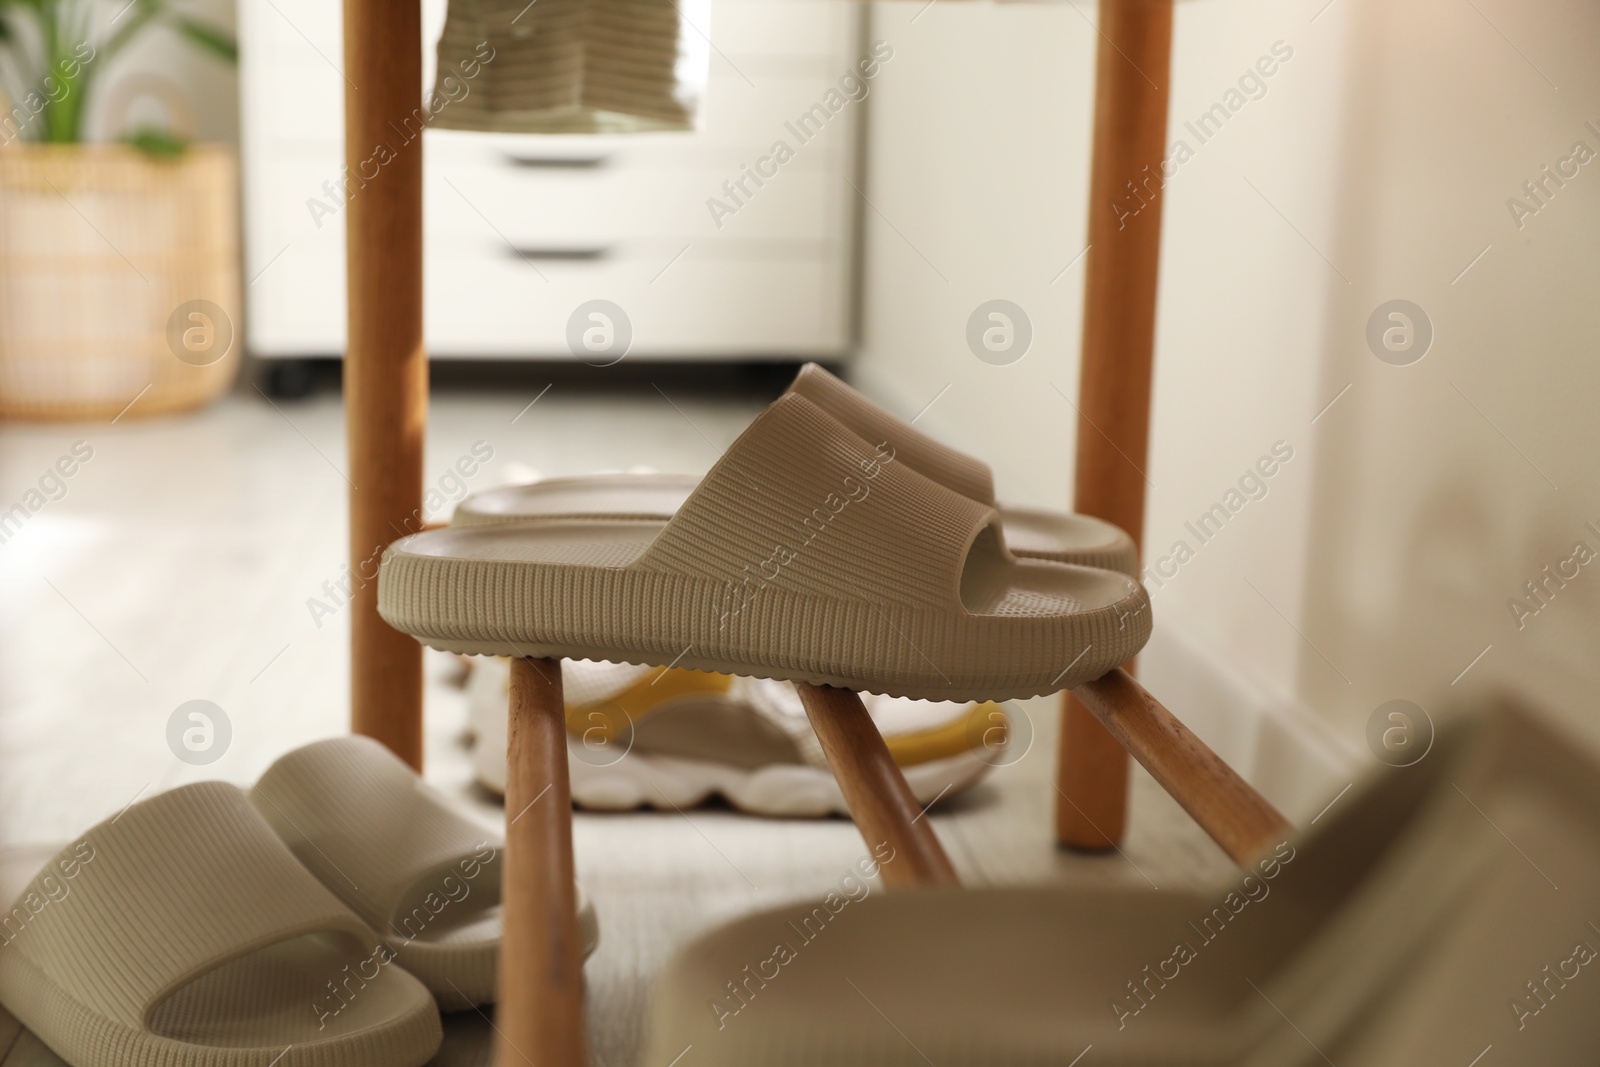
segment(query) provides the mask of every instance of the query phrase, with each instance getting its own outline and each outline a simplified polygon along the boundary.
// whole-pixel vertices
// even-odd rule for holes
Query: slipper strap
[[[498,901],[500,838],[451,810],[441,796],[382,744],[364,736],[345,736],[314,743],[285,754],[261,777],[250,798],[302,863],[385,938],[403,940],[419,936],[444,908],[458,908],[471,896],[474,908]]]
[[[800,393],[787,393],[768,407],[728,449],[640,558],[640,567],[726,582],[729,602],[737,609],[768,583],[801,595],[904,605],[939,611],[959,610],[961,575],[976,538],[988,528],[999,539],[996,511],[923,476],[899,459],[892,447],[867,442]]]
[[[373,934],[296,860],[235,785],[203,781],[143,800],[91,829],[51,860],[10,907],[0,954],[0,994],[19,1007],[44,982],[84,1008],[85,1018],[101,1016],[134,1029],[144,1028],[149,1015],[166,997],[213,968],[264,947],[310,933],[345,933],[364,945],[376,945]],[[65,1018],[63,1027],[83,1024]]]
[[[788,390],[810,399],[855,433],[874,445],[887,442],[901,462],[966,497],[992,506],[996,500],[992,470],[982,461],[947,446],[875,405],[838,378],[816,363],[806,363]]]

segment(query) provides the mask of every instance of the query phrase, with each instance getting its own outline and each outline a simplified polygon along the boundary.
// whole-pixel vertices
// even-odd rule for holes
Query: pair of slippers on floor
[[[406,537],[388,548],[379,579],[379,611],[390,625],[435,648],[466,654],[596,660],[824,684],[906,698],[967,702],[1041,696],[1097,678],[1137,653],[1151,633],[1148,598],[1134,577],[1135,547],[1124,532],[1090,517],[997,506],[989,468],[892,417],[813,363],[739,437],[702,479],[630,475],[554,480],[478,496],[463,504],[449,528]]]
[[[12,903],[0,926],[0,1004],[12,1015],[9,1047],[24,1058],[46,1063],[41,1044],[75,1067],[112,1067],[123,1064],[249,1067],[417,1066],[430,1059],[441,1043],[440,1013],[494,1001],[500,941],[501,840],[460,815],[387,749],[368,738],[346,737],[315,743],[279,758],[249,792],[225,782],[200,782],[143,800],[99,824],[64,848],[12,849],[0,856],[0,893]],[[586,954],[599,939],[593,908],[579,900]]]

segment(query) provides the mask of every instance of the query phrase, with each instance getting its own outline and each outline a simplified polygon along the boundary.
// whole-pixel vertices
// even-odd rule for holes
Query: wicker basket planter
[[[0,151],[0,418],[83,419],[144,416],[202,406],[227,389],[238,372],[240,346],[236,162],[228,148],[196,144],[177,159],[161,160],[121,144],[15,144]]]

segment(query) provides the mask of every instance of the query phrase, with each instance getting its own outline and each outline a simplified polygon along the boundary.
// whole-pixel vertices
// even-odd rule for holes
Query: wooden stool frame
[[[422,528],[422,453],[427,414],[427,366],[422,327],[422,137],[395,146],[394,136],[423,96],[419,0],[344,0],[346,161],[353,171],[381,143],[397,150],[347,207],[349,332],[344,374],[350,471],[351,570],[366,577],[389,542]],[[1165,136],[1173,0],[1101,0],[1074,509],[1108,519],[1138,537],[1142,531],[1160,223],[1160,168]],[[552,660],[513,660],[509,715],[507,819],[497,1061],[502,1066],[575,1067],[586,1062],[581,951],[572,852],[571,809],[560,664]],[[1066,695],[1059,771],[1058,840],[1079,848],[1110,848],[1124,830],[1129,752],[1141,762],[1233,859],[1243,863],[1290,831],[1270,805],[1121,669]],[[888,842],[897,857],[881,869],[889,886],[956,885],[957,874],[855,692],[801,684],[802,702],[859,828],[869,843]],[[422,759],[422,664],[420,644],[383,624],[376,611],[376,582],[358,583],[352,599],[352,730],[379,739],[418,770]],[[1146,205],[1131,217],[1113,206],[1131,192]]]

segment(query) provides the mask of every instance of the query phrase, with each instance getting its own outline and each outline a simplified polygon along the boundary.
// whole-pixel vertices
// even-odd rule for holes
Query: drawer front
[[[844,194],[855,195],[833,170],[781,170],[759,189],[747,179],[738,204],[722,189],[725,183],[741,177],[741,171],[674,171],[655,173],[633,168],[595,176],[542,175],[534,176],[455,172],[445,166],[429,172],[425,192],[427,234],[431,247],[510,244],[523,250],[592,248],[613,251],[635,242],[721,243],[725,241],[837,239]]]
[[[804,355],[838,355],[845,352],[849,307],[836,249],[799,245],[756,258],[702,255],[691,249],[678,258],[524,262],[511,255],[430,255],[425,266],[425,342],[434,357],[574,359],[566,338],[567,324],[579,305],[600,298],[622,307],[633,327],[628,358],[758,358]],[[336,355],[344,349],[346,308],[342,260],[316,254],[308,246],[288,249],[257,284],[255,348],[263,356]]]
[[[525,263],[511,256],[430,256],[426,281],[427,335],[430,352],[443,356],[574,358],[567,339],[568,322],[580,305],[600,298],[622,307],[633,329],[628,358],[661,358],[697,356],[750,357],[842,351],[847,312],[836,259],[826,248],[791,248],[789,256],[736,259],[702,255],[692,248],[674,261],[672,253],[648,259]]]

